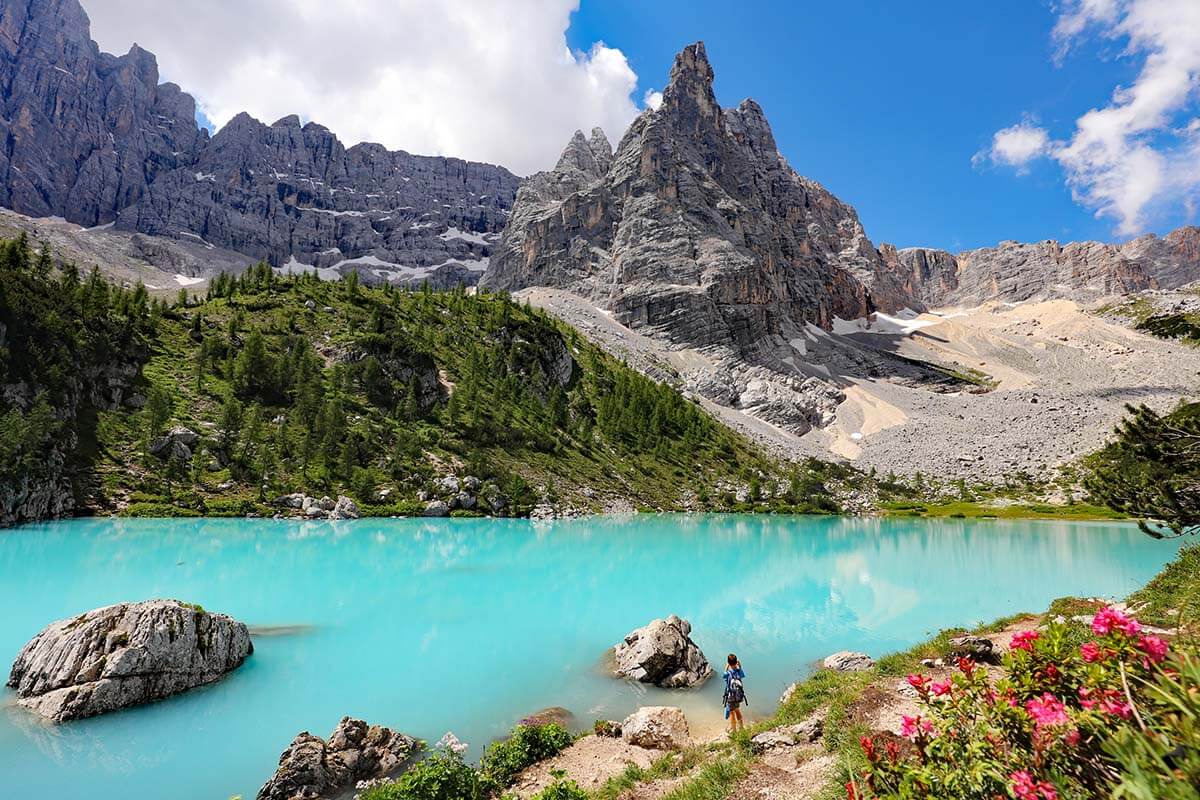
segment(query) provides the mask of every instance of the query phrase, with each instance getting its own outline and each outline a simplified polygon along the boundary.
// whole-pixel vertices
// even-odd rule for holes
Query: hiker
[[[743,682],[745,674],[736,655],[731,653],[727,656],[727,668],[724,673],[725,689],[723,700],[725,707],[725,717],[730,720],[729,733],[736,732],[740,726],[743,730],[745,726],[740,708],[742,704],[747,702]]]

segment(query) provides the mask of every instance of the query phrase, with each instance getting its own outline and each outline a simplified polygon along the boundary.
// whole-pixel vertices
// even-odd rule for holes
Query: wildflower
[[[874,762],[877,756],[874,741],[868,736],[864,736],[860,738],[860,745],[864,753],[869,761]]]
[[[1104,660],[1105,652],[1096,641],[1089,641],[1080,646],[1080,652],[1084,662],[1093,663]]]
[[[915,717],[907,716],[903,716],[901,730],[902,735],[909,738],[914,738],[924,733],[930,733],[932,730],[932,723],[923,719],[919,715]]]
[[[863,800],[862,794],[858,792],[857,788],[855,785],[854,781],[848,781],[845,785],[847,800]]]
[[[1106,713],[1124,720],[1130,719],[1132,715],[1132,707],[1124,700],[1108,697],[1099,703],[1101,710]]]
[[[958,667],[963,673],[969,677],[972,673],[976,663],[969,657],[965,656],[958,659]]]
[[[1064,737],[1064,741],[1069,745],[1073,747],[1079,744],[1081,737],[1080,731],[1076,728],[1074,728],[1067,733]]]
[[[932,683],[930,690],[934,696],[943,696],[949,694],[952,688],[951,681],[947,680],[945,681]]]
[[[1010,647],[1015,650],[1033,651],[1033,642],[1039,638],[1039,632],[1030,630],[1028,631],[1021,631],[1014,635],[1010,643]]]
[[[924,694],[927,689],[926,688],[929,679],[920,674],[909,674],[906,679],[908,684],[918,691]]]
[[[1092,631],[1098,635],[1106,635],[1115,630],[1128,636],[1134,636],[1141,632],[1140,624],[1134,619],[1113,608],[1105,606],[1098,610],[1092,621]]]
[[[1068,719],[1064,705],[1053,695],[1049,693],[1044,693],[1041,698],[1029,700],[1025,706],[1026,710],[1034,720],[1038,728],[1068,723]]]
[[[1149,662],[1156,663],[1160,663],[1166,658],[1168,651],[1168,646],[1165,641],[1156,636],[1150,635],[1144,635],[1139,640],[1137,644],[1138,649],[1146,654],[1147,667]]]
[[[1020,770],[1012,773],[1009,777],[1011,782],[1010,787],[1014,795],[1020,800],[1057,800],[1057,793],[1053,785],[1044,781],[1036,781],[1027,770]]]
[[[885,747],[887,756],[890,762],[895,763],[898,761],[899,755],[899,747],[895,741],[889,739],[886,743]]]

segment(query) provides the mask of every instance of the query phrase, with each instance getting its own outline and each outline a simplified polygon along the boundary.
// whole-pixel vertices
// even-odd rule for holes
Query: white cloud
[[[144,0],[83,0],[93,23],[93,35],[105,50],[122,53],[135,41],[158,56],[162,75],[196,96],[202,110],[218,127],[243,110],[268,123],[293,112],[331,128],[347,145],[367,140],[421,154],[448,155],[503,164],[521,175],[552,166],[573,131],[600,125],[615,142],[639,110],[633,98],[638,79],[622,52],[597,41],[587,52],[571,52],[564,36],[579,0],[174,0],[147,12]]]
[[[649,89],[645,93],[643,99],[643,104],[648,108],[656,110],[661,106],[663,99],[663,95],[661,91]]]
[[[1031,121],[1027,120],[994,133],[990,149],[977,154],[972,160],[976,164],[988,157],[995,163],[1014,167],[1023,172],[1030,162],[1049,153],[1051,149],[1051,143],[1048,132]]]
[[[1200,98],[1200,3],[1195,0],[1074,0],[1060,14],[1053,33],[1061,55],[1088,33],[1124,43],[1124,56],[1140,60],[1141,71],[1131,85],[1115,87],[1108,105],[1089,111],[1077,119],[1070,140],[1052,143],[1046,133],[1040,148],[1026,122],[997,133],[989,154],[994,162],[1022,167],[1037,155],[1048,155],[1059,163],[1077,201],[1095,210],[1097,215],[1116,219],[1119,233],[1132,235],[1143,232],[1152,213],[1181,206],[1190,211],[1200,191],[1200,126],[1194,123]],[[995,148],[1002,135],[1025,127],[1018,137],[1011,139],[1013,159]],[[1033,153],[1023,160],[1015,159],[1021,152]]]

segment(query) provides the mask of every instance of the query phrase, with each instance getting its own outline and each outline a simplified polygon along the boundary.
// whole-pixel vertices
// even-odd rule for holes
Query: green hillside
[[[353,497],[367,514],[417,513],[440,477],[472,475],[486,482],[489,494],[506,499],[504,514],[525,514],[537,502],[595,510],[618,506],[658,509],[754,507],[773,485],[772,508],[834,510],[823,483],[841,471],[815,461],[803,468],[782,468],[672,388],[650,381],[594,346],[567,325],[499,294],[394,290],[361,285],[355,275],[334,284],[309,275],[282,277],[263,264],[240,277],[219,276],[204,299],[181,296],[173,305],[147,299],[145,291],[110,288],[96,276],[81,282],[72,271],[37,269],[34,257],[6,258],[2,282],[28,298],[0,309],[6,320],[25,315],[35,324],[54,325],[73,318],[82,338],[103,333],[104,354],[94,353],[78,338],[53,355],[28,349],[7,353],[5,383],[37,361],[65,364],[117,355],[142,366],[114,406],[82,407],[58,418],[78,433],[78,446],[64,457],[80,504],[105,512],[160,515],[269,513],[271,499],[290,492]],[[183,449],[173,449],[162,434],[182,425],[200,436]],[[9,409],[12,430],[31,427],[36,415]],[[20,464],[34,468],[37,448],[30,443]],[[9,431],[5,447],[21,438]]]

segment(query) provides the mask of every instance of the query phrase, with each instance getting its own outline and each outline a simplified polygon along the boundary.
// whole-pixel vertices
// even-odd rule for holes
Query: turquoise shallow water
[[[173,596],[233,615],[252,626],[304,626],[290,634],[255,637],[256,654],[222,682],[159,703],[54,728],[13,707],[11,690],[0,698],[0,771],[7,796],[222,800],[236,794],[252,798],[292,736],[304,728],[326,736],[343,714],[355,715],[434,741],[449,729],[477,750],[523,715],[550,705],[566,706],[586,725],[596,718],[620,718],[638,704],[684,705],[695,728],[719,724],[720,681],[693,692],[669,693],[610,680],[597,669],[604,650],[633,628],[673,611],[693,621],[695,638],[713,662],[736,650],[748,672],[749,713],[770,713],[781,690],[832,650],[856,649],[877,655],[909,646],[944,626],[985,621],[1069,594],[1122,596],[1150,578],[1176,551],[1124,524],[662,515],[541,523],[475,520],[366,520],[342,523],[232,520],[82,520],[24,527],[0,535],[0,661],[7,665],[23,644],[49,622],[117,601]]]

